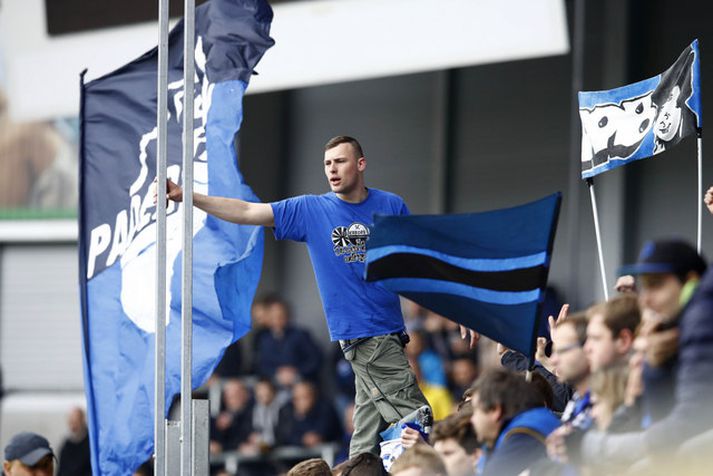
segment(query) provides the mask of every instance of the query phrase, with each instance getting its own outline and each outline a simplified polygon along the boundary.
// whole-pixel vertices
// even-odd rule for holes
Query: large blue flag
[[[579,110],[582,126],[582,178],[586,179],[633,161],[650,157],[678,144],[684,137],[702,128],[702,115],[700,81],[700,57],[697,39],[681,53],[674,64],[664,72],[652,78],[611,90],[579,93]]]
[[[153,453],[156,224],[151,189],[156,170],[157,52],[156,48],[114,72],[84,85],[81,105],[80,268],[85,376],[93,470],[95,475],[128,475]],[[234,140],[242,119],[242,98],[255,65],[274,41],[268,36],[273,12],[264,0],[212,0],[196,9],[195,76],[194,190],[201,193],[257,200],[238,169]],[[261,227],[235,225],[215,219],[196,209],[194,213],[193,330],[193,381],[195,388],[207,380],[227,346],[249,330],[251,305],[262,267],[263,237]],[[182,205],[169,204],[167,223],[167,309],[166,409],[180,389],[181,277]],[[183,26],[180,22],[169,35],[169,67],[168,176],[181,183],[181,134],[183,107]]]
[[[366,280],[379,282],[383,286],[431,310],[481,333],[528,356],[533,357],[539,322],[540,309],[544,296],[562,194],[557,193],[537,201],[513,208],[470,214],[410,216],[376,216],[371,237],[367,243]]]

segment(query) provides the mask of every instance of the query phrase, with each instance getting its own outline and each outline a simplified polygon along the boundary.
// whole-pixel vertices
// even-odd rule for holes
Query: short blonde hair
[[[447,476],[447,471],[444,463],[439,454],[430,446],[426,444],[420,443],[406,450],[393,464],[390,469],[390,475],[396,476],[399,472],[415,467],[421,468],[425,474],[432,475]]]

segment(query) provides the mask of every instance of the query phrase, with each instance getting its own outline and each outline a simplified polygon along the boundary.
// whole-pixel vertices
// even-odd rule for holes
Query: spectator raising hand
[[[704,196],[704,202],[706,205],[710,213],[713,214],[713,186],[711,186],[706,192]]]

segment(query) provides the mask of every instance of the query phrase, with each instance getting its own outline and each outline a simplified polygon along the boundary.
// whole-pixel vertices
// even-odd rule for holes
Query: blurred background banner
[[[43,219],[76,218],[77,188],[77,141],[78,131],[76,118],[61,118],[43,121],[17,122],[11,119],[8,112],[8,99],[0,88],[0,219]]]
[[[80,277],[84,342],[85,384],[94,474],[129,475],[152,454],[154,410],[154,341],[156,307],[156,218],[152,195],[156,164],[157,48],[135,61],[106,76],[86,84],[83,89],[80,208]],[[239,172],[233,140],[242,122],[242,99],[255,65],[273,42],[268,33],[273,12],[264,0],[214,0],[196,9],[195,78],[195,121],[194,190],[200,193],[258,200]],[[194,233],[193,302],[193,386],[201,386],[212,373],[227,346],[250,330],[250,309],[262,268],[263,228],[232,224],[194,211]],[[166,409],[180,389],[181,361],[181,254],[183,205],[173,204],[167,212],[167,248]],[[183,103],[183,23],[179,23],[169,36],[168,159],[169,177],[180,184],[182,176],[180,168]]]

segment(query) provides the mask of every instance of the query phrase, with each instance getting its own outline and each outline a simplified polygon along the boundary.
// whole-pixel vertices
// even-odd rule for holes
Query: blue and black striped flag
[[[532,358],[534,354],[540,309],[544,296],[561,201],[561,193],[556,193],[537,201],[513,208],[469,214],[407,216],[376,216],[372,235],[367,243],[366,276],[367,281],[379,281],[381,285],[433,311],[468,327]]]

